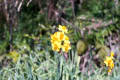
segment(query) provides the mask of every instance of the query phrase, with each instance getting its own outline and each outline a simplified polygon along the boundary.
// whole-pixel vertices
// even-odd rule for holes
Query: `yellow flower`
[[[17,62],[19,55],[20,54],[15,51],[13,51],[9,53],[10,56],[13,60],[13,62]]]
[[[64,44],[62,46],[62,50],[67,53],[71,48],[70,46],[70,42],[68,41],[64,41]]]
[[[60,40],[60,35],[59,37],[58,32],[56,32],[52,35],[51,36],[51,40],[52,46],[52,50],[57,51],[59,51],[61,46],[60,47],[61,43]]]
[[[56,32],[52,35],[51,36],[51,42],[58,41],[62,41],[64,38],[65,34],[62,32]]]
[[[109,57],[107,56],[105,61],[103,62],[107,65],[105,66],[109,66],[109,64],[110,64],[112,60],[111,57]]]
[[[113,69],[114,67],[114,63],[112,59],[112,62],[110,64],[110,68]]]
[[[114,64],[113,59],[114,54],[115,53],[111,52],[111,56],[107,56],[104,62],[108,68],[108,72],[112,72],[110,71],[114,68]]]
[[[58,41],[59,39],[57,35],[57,32],[56,32],[52,35],[51,36],[51,42]]]
[[[61,41],[64,39],[65,34],[62,32],[57,32],[58,39]]]
[[[55,42],[53,43],[52,44],[52,50],[56,51],[60,51],[61,46],[61,42]]]
[[[110,65],[108,69],[108,72],[112,72],[111,71],[114,67],[114,62],[113,61],[108,65]]]
[[[59,25],[59,29],[58,27],[59,31],[61,31],[65,33],[69,32],[68,31],[66,27],[66,26]]]

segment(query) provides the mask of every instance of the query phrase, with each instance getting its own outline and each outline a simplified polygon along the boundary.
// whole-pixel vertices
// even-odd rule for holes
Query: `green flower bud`
[[[109,49],[107,46],[101,46],[101,47],[98,52],[97,54],[99,55],[99,60],[102,66],[104,63],[104,61],[110,50]]]
[[[76,48],[77,46],[77,52],[79,56],[83,55],[87,49],[88,47],[87,43],[85,41],[81,40],[80,39],[77,43]]]

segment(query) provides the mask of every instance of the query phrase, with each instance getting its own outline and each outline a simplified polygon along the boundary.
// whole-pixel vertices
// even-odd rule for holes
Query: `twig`
[[[86,26],[86,29],[91,30],[91,29],[95,29],[96,31],[96,29],[108,26],[114,23],[116,23],[111,20],[107,22],[100,21],[97,23],[93,23],[92,25]]]
[[[73,28],[80,32],[81,31],[80,28],[74,25],[68,21],[63,18],[61,18],[61,21],[65,23],[66,24],[73,26],[71,27]]]
[[[80,16],[82,17],[78,17],[77,19],[82,21],[86,21],[94,23],[99,23],[97,22],[101,21],[94,18],[90,19],[86,19],[86,17],[84,16]]]
[[[22,0],[19,5],[17,11],[19,12],[23,3],[24,0]]]
[[[28,6],[32,1],[33,0],[29,0],[27,3],[27,8]]]

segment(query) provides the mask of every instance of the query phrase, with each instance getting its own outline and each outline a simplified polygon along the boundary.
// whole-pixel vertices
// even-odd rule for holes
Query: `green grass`
[[[37,53],[33,51],[29,51],[29,56],[27,55],[25,55],[25,53],[20,56],[18,61],[16,62],[18,63],[12,63],[8,65],[10,66],[5,67],[1,70],[0,71],[0,80],[119,80],[120,76],[119,77],[120,72],[119,65],[118,68],[115,64],[115,67],[110,75],[106,74],[107,73],[105,69],[95,67],[95,66],[93,63],[92,65],[94,69],[94,71],[90,76],[87,71],[83,73],[83,72],[80,71],[78,63],[79,63],[79,58],[80,58],[75,51],[70,51],[72,52],[68,53],[72,55],[70,59],[70,56],[66,62],[66,60],[62,54],[56,53],[50,53],[46,51],[47,52],[41,52]],[[53,57],[49,54],[54,54],[54,56]]]

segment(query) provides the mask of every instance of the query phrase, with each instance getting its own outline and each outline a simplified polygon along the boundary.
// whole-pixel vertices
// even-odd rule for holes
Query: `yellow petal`
[[[58,32],[58,35],[57,35],[60,41],[62,41],[64,38],[64,33],[62,32]]]
[[[64,41],[65,40],[69,41],[69,37],[65,35],[64,37]]]
[[[62,50],[65,52],[67,52],[71,49],[70,44],[68,44],[64,43],[62,47]]]
[[[111,71],[111,69],[108,69],[108,73],[112,72]]]
[[[114,52],[112,50],[111,52],[111,58],[115,57],[114,56]]]
[[[61,47],[61,42],[56,41],[56,43],[55,41],[52,45],[52,50],[57,51],[59,51]]]
[[[59,31],[61,31],[65,33],[67,33],[68,30],[67,30],[66,26],[63,26],[59,25],[59,29],[58,27]]]
[[[106,65],[107,66],[108,66],[108,62],[105,60],[104,62]]]

